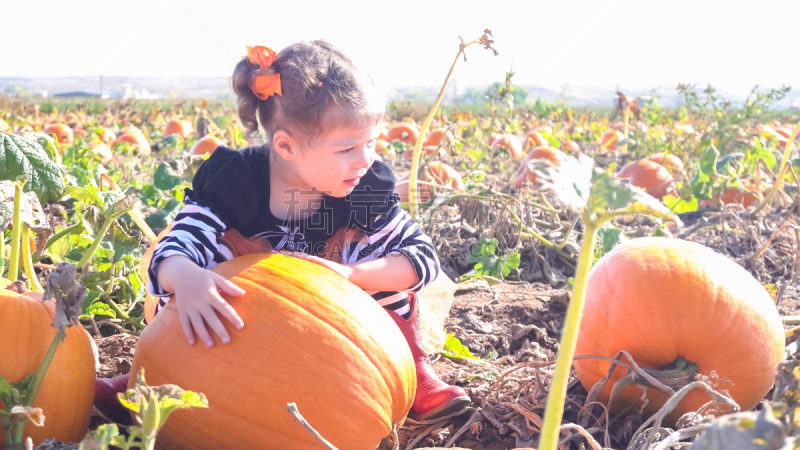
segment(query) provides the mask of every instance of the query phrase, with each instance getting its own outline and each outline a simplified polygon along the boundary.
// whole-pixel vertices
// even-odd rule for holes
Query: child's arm
[[[154,252],[148,272],[149,278],[148,286],[151,293],[157,296],[168,296],[174,294],[182,328],[190,344],[195,344],[194,332],[211,348],[213,341],[206,328],[206,324],[218,335],[223,343],[229,342],[230,338],[224,326],[217,315],[219,313],[239,329],[244,325],[235,310],[220,296],[219,291],[234,296],[241,296],[244,291],[217,274],[205,269],[231,258],[220,251],[219,240],[224,230],[224,224],[208,209],[187,201],[187,205],[180,212],[173,223],[172,230],[159,243]]]

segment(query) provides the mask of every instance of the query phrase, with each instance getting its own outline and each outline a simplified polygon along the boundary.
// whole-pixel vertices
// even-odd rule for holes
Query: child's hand
[[[227,344],[231,341],[229,335],[217,314],[219,313],[238,329],[242,328],[244,324],[242,320],[230,304],[222,298],[219,291],[235,297],[241,296],[245,293],[242,289],[214,272],[193,265],[192,269],[186,266],[182,277],[173,283],[175,295],[172,301],[176,301],[182,328],[187,339],[190,344],[195,344],[195,332],[202,341],[209,347],[213,347],[214,343],[206,327],[207,324],[219,337],[222,342]]]
[[[319,257],[300,252],[285,250],[280,250],[278,253],[300,258],[320,265],[329,268],[346,279],[350,280],[353,273],[353,268],[347,265],[342,264]]]

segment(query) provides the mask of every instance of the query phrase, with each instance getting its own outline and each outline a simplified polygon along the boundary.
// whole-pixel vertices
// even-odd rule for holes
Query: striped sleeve
[[[360,260],[367,255],[375,257],[383,257],[395,254],[401,254],[407,257],[412,264],[419,280],[415,285],[405,290],[405,292],[418,291],[431,282],[438,276],[441,269],[436,250],[428,236],[422,232],[420,225],[400,208],[399,204],[395,204],[384,217],[380,217],[375,221],[383,223],[373,231],[367,231],[367,238],[368,244],[358,251]]]
[[[187,257],[201,267],[208,268],[233,258],[227,248],[219,245],[219,240],[224,233],[225,225],[209,208],[203,207],[193,203],[188,197],[184,200],[186,204],[174,220],[171,231],[156,245],[148,271],[148,290],[152,295],[161,297],[173,295],[159,285],[157,274],[159,265],[166,258],[177,255]]]

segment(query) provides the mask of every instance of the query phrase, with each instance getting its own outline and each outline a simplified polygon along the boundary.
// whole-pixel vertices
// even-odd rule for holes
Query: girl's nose
[[[354,167],[359,169],[364,168],[369,168],[374,158],[372,154],[373,152],[368,145],[364,145],[358,151],[354,152],[355,156]]]

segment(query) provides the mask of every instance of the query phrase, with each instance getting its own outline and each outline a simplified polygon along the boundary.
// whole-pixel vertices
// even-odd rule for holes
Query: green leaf
[[[71,186],[66,189],[66,193],[73,198],[87,205],[93,205],[98,207],[101,211],[105,211],[105,196],[101,196],[99,187],[92,184],[88,184],[83,187]]]
[[[445,356],[456,359],[468,359],[479,360],[480,358],[471,354],[468,348],[462,344],[458,338],[456,338],[454,333],[447,333],[447,338],[442,353]]]
[[[587,206],[591,215],[598,217],[610,212],[623,212],[634,214],[644,213],[679,222],[678,218],[664,205],[641,189],[599,170],[594,170],[592,177],[592,192]]]
[[[598,238],[602,248],[603,253],[608,253],[616,246],[629,240],[624,231],[609,223],[604,223],[598,230]]]
[[[22,175],[28,175],[28,181],[24,187],[25,192],[34,192],[42,203],[52,200],[59,200],[65,191],[64,176],[63,169],[54,161],[49,153],[35,140],[30,140],[17,135],[0,133],[0,180],[13,180]]]
[[[8,406],[12,401],[12,394],[13,386],[7,381],[3,375],[0,375],[0,400]]]
[[[702,173],[708,176],[717,175],[717,169],[716,165],[719,157],[719,153],[716,148],[711,144],[701,156],[699,168]]]
[[[170,190],[181,184],[183,180],[174,171],[167,163],[160,163],[154,174],[154,185],[157,189],[164,190]]]
[[[670,195],[667,195],[662,198],[662,200],[671,211],[677,214],[685,213],[695,211],[699,209],[699,201],[696,197],[692,195],[690,202],[682,198],[678,198]]]
[[[115,311],[113,311],[109,305],[103,302],[99,301],[91,304],[84,312],[80,317],[91,317],[95,315],[99,315],[108,316],[112,318],[117,318]]]
[[[119,261],[126,255],[131,253],[139,247],[141,242],[141,236],[130,236],[123,231],[120,226],[115,223],[112,225],[111,229],[105,238],[109,241],[114,251],[113,261]]]
[[[84,297],[84,301],[82,309],[82,314],[87,314],[93,302],[100,297],[101,293],[100,291],[92,289],[87,289],[86,296]]]
[[[86,450],[99,448],[103,450],[107,449],[111,445],[115,443],[115,438],[119,436],[119,430],[116,424],[112,423],[108,424],[104,424],[98,427],[85,441],[80,444],[79,450]]]

